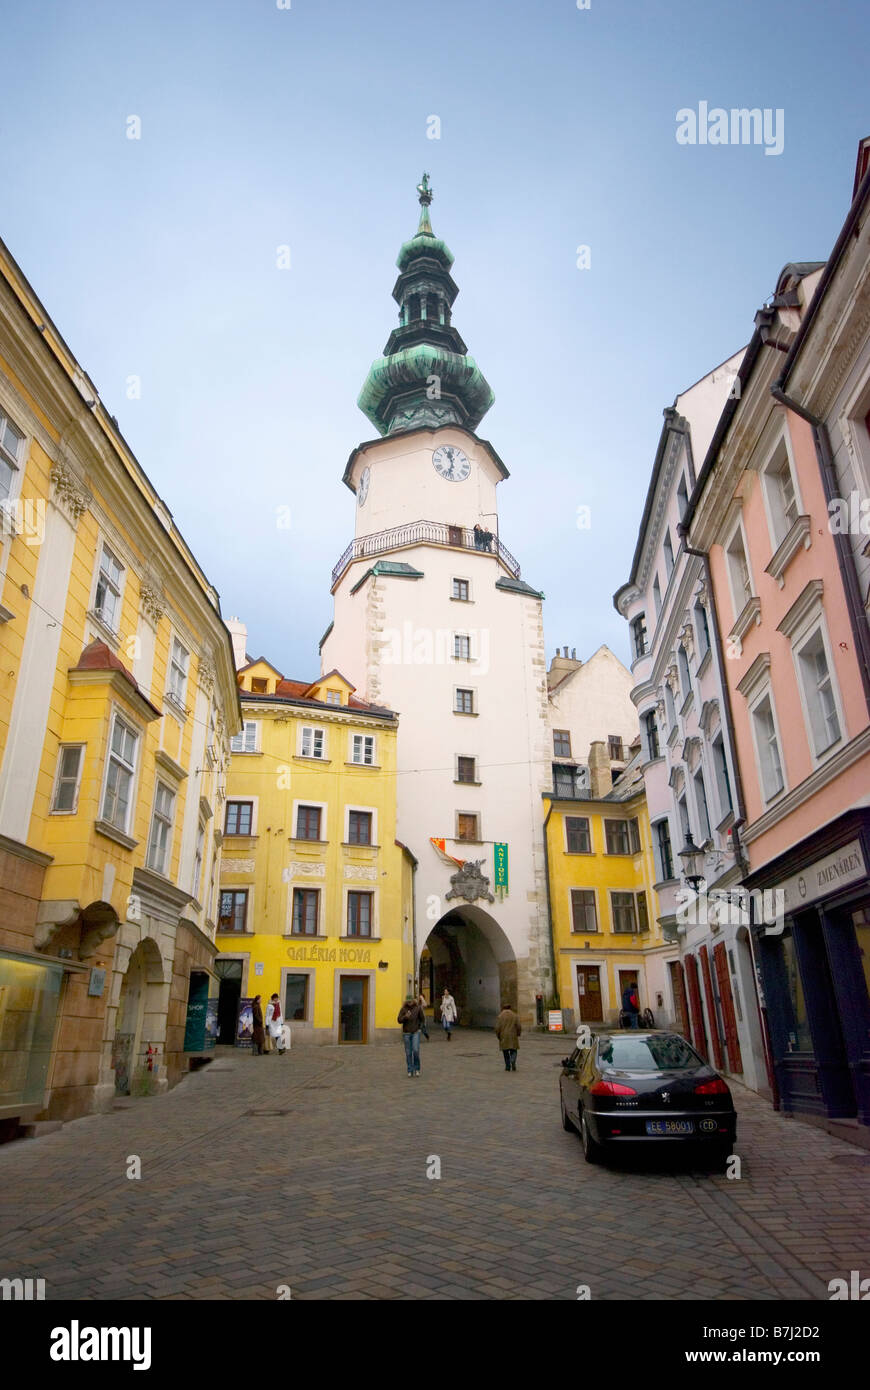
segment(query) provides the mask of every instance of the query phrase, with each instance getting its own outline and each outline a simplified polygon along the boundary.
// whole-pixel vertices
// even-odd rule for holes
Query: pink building
[[[841,440],[850,423],[830,414],[830,403],[847,399],[857,427],[870,410],[870,173],[859,184],[846,226],[828,264],[791,263],[782,270],[772,302],[757,313],[755,332],[740,366],[738,386],[716,429],[685,516],[689,544],[709,555],[714,600],[725,648],[725,665],[744,822],[739,832],[751,866],[743,886],[769,894],[752,927],[761,974],[775,1073],[783,1107],[869,1143],[870,1081],[870,638],[862,593],[862,540],[841,525],[843,479],[858,497],[852,513],[860,518],[867,478],[846,449],[831,446],[834,422]]]

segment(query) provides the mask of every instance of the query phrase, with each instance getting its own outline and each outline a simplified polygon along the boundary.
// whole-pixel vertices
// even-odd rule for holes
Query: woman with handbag
[[[450,1041],[452,1028],[456,1023],[458,1016],[458,1011],[455,1000],[445,986],[440,1007],[441,1019],[448,1043]]]

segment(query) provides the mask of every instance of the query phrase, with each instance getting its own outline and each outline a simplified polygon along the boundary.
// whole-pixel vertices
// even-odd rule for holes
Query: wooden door
[[[692,1042],[696,1049],[705,1060],[709,1060],[709,1056],[700,995],[697,963],[694,955],[688,954],[685,958],[685,966],[692,1027]]]
[[[670,976],[677,1023],[687,1041],[691,1041],[690,1026],[682,962],[672,960],[669,964]]]
[[[724,943],[718,943],[714,949],[713,956],[719,991],[725,1034],[725,1043],[729,1068],[732,1073],[742,1073],[742,1061],[733,996]]]
[[[600,968],[596,966],[587,966],[577,965],[577,981],[579,1008],[579,1022],[603,1022],[600,979]]]
[[[707,946],[702,944],[699,949],[707,1008],[707,1014],[714,1058],[714,1064],[717,1069],[722,1070],[724,1060],[719,1028]]]

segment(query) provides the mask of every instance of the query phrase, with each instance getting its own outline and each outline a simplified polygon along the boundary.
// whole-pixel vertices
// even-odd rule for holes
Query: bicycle
[[[642,1011],[637,1015],[638,1027],[646,1029],[655,1029],[655,1022],[653,1012],[648,1008]],[[628,1028],[632,1025],[630,1021],[632,1016],[628,1011],[621,1009],[619,1013],[618,1024],[619,1028]]]

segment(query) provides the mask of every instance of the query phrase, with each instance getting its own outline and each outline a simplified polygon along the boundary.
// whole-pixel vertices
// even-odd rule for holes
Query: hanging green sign
[[[508,885],[508,843],[494,843],[494,887],[507,891]]]

